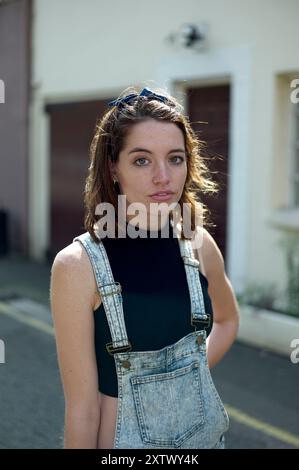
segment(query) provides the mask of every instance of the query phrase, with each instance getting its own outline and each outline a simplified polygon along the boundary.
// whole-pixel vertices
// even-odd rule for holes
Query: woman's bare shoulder
[[[55,270],[63,271],[67,274],[84,282],[86,278],[86,274],[90,271],[91,265],[86,251],[80,242],[73,242],[69,245],[68,245],[58,252],[55,257],[52,266],[52,271]]]
[[[82,244],[77,241],[75,241],[65,247],[57,253],[54,259],[51,270],[51,276],[61,277],[62,284],[67,283],[71,283],[74,289],[79,289],[82,295],[86,296],[90,301],[92,308],[95,306],[96,300],[97,287],[91,263],[86,251]]]
[[[57,264],[58,263],[67,266],[75,267],[77,265],[87,264],[88,258],[86,251],[80,242],[75,241],[61,249],[56,255],[53,264]]]

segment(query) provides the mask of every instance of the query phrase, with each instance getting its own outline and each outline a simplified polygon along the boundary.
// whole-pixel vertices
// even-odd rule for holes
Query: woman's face
[[[127,205],[138,202],[144,204],[148,213],[152,212],[151,205],[177,203],[181,198],[187,174],[187,166],[184,136],[181,130],[173,123],[149,119],[132,126],[126,138],[124,148],[119,154],[118,161],[112,165],[112,176],[118,180],[121,193],[126,196]],[[160,191],[162,195],[152,196]],[[162,193],[168,191],[172,193],[167,195]]]

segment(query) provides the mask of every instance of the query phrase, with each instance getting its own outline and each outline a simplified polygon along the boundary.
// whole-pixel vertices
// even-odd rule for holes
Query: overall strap
[[[92,265],[97,285],[103,304],[110,330],[112,342],[106,344],[107,351],[111,354],[131,350],[132,346],[128,339],[125,325],[123,307],[123,302],[121,292],[121,286],[119,282],[115,282],[107,254],[102,242],[96,243],[92,238],[88,231],[72,239],[74,241],[79,241],[85,249],[88,255]]]
[[[193,252],[191,240],[178,238],[180,249],[181,254],[184,264],[189,290],[191,305],[191,323],[196,329],[197,325],[201,325],[201,328],[208,328],[210,324],[211,318],[210,314],[207,314],[205,310],[204,300],[200,278],[199,271],[199,267],[200,263],[195,257]]]

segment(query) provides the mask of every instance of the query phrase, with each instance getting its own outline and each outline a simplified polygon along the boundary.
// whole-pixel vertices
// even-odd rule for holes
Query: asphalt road
[[[42,308],[30,308],[31,314],[26,313],[26,304],[22,312],[21,304],[17,306],[9,302],[0,301],[0,339],[4,341],[5,349],[5,363],[0,363],[0,449],[49,449],[62,448],[63,436],[64,402],[57,362],[56,349],[49,316]],[[226,436],[226,447],[232,449],[299,448],[299,410],[298,401],[299,379],[299,363],[293,364],[290,359],[244,345],[236,342],[231,349],[219,364],[214,367],[211,372],[217,388],[230,416],[230,429]]]

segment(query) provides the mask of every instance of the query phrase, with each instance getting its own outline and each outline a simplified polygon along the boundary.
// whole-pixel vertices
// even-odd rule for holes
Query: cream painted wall
[[[166,77],[163,63],[181,63],[180,80],[198,79],[198,83],[214,80],[226,73],[226,78],[234,86],[236,77],[242,77],[242,70],[247,70],[246,90],[238,89],[243,95],[233,94],[235,101],[231,105],[234,112],[231,138],[234,143],[233,165],[230,182],[235,188],[231,195],[232,204],[238,204],[238,190],[242,191],[241,181],[247,171],[246,183],[242,218],[238,212],[238,207],[231,208],[229,235],[234,242],[230,245],[228,267],[236,286],[241,287],[248,278],[260,282],[285,280],[284,258],[277,245],[281,233],[270,222],[272,212],[281,207],[287,186],[283,178],[284,158],[283,135],[277,134],[279,103],[282,94],[287,95],[288,79],[276,81],[276,76],[292,72],[299,78],[298,30],[299,4],[298,0],[252,0],[209,0],[192,0],[183,2],[171,0],[132,1],[68,0],[36,0],[34,5],[33,72],[34,97],[38,102],[32,117],[32,166],[36,165],[39,158],[48,158],[45,143],[47,137],[44,125],[43,139],[36,139],[39,119],[43,120],[41,102],[115,96],[126,86],[152,81],[162,87],[169,78],[169,87],[173,86],[171,80],[177,78],[177,72],[171,77]],[[206,22],[209,26],[209,49],[202,53],[178,50],[165,42],[166,36],[187,22],[197,23]],[[32,255],[40,257],[46,243],[43,237],[37,237],[37,214],[47,214],[46,200],[41,207],[35,207],[31,217]],[[250,51],[247,65],[244,69],[228,62],[230,56],[241,62],[240,55],[233,53],[238,49]],[[38,163],[47,178],[47,165]],[[240,175],[239,159],[246,158]],[[177,66],[169,65],[169,70],[177,70]],[[283,150],[278,156],[277,147]]]
[[[297,66],[297,53],[299,2],[295,0],[266,0],[262,2],[258,0],[191,0],[184,2],[173,0],[152,0],[148,2],[137,0],[122,1],[118,0],[105,1],[99,0],[35,0],[34,43],[34,81],[40,82],[45,94],[98,90],[102,88],[121,88],[132,82],[153,77],[158,56],[169,53],[169,48],[164,41],[169,32],[174,31],[183,23],[206,21],[210,26],[210,48],[252,44],[256,46],[257,66],[263,65],[269,69],[275,70]]]

